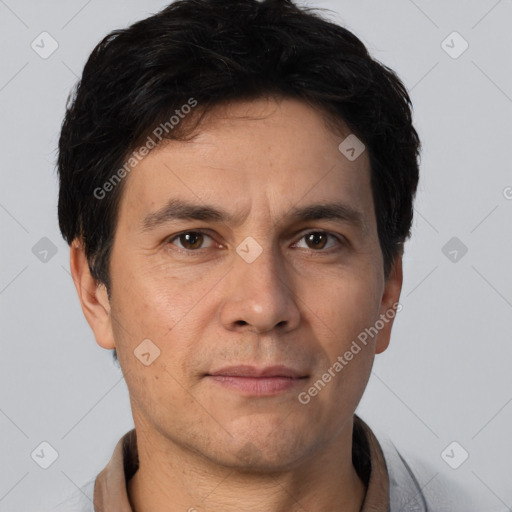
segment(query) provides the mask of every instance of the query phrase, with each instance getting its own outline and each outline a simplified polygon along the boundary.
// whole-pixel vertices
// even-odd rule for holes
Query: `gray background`
[[[455,1],[395,0],[386,2],[333,0],[308,3],[337,11],[329,16],[357,34],[376,58],[396,71],[409,89],[415,109],[415,123],[423,143],[421,174],[412,239],[407,244],[404,262],[403,310],[397,315],[391,345],[378,359],[358,412],[376,431],[386,433],[404,452],[416,454],[431,464],[434,479],[446,473],[471,487],[482,498],[482,511],[512,505],[511,437],[512,417],[512,271],[512,176],[510,158],[512,123],[512,4],[510,0]],[[69,251],[58,230],[56,209],[58,188],[55,170],[56,146],[67,96],[94,45],[111,30],[123,27],[167,5],[157,0],[57,1],[0,0],[0,112],[1,169],[0,210],[1,236],[0,297],[1,318],[0,395],[0,512],[45,511],[98,473],[108,461],[118,439],[133,426],[126,385],[109,352],[98,347],[83,316],[69,272]],[[449,467],[440,454],[455,440],[469,453],[469,458],[456,470]],[[57,460],[45,471],[30,456],[46,440],[59,454]],[[30,46],[46,30],[60,45],[49,58],[43,59]],[[452,57],[463,48],[461,39],[446,38],[456,30],[470,46],[460,57]],[[53,243],[56,253],[40,253],[43,236]],[[443,250],[452,236],[458,239]]]

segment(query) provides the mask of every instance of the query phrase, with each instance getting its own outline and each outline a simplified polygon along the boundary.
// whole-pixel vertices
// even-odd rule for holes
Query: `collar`
[[[356,415],[354,416],[352,460],[358,474],[365,484],[367,489],[363,504],[360,512],[389,512],[390,508],[389,483],[389,477],[383,452],[376,437],[366,423]],[[124,512],[133,512],[127,495],[127,483],[137,470],[139,466],[136,433],[133,428],[120,439],[107,466],[100,472],[95,481],[93,500],[95,511]]]

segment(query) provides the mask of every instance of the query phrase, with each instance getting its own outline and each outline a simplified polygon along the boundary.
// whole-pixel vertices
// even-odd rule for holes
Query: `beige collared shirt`
[[[98,476],[95,483],[93,500],[95,512],[133,512],[127,495],[127,482],[138,469],[138,458],[136,438],[136,432],[133,428],[120,439],[108,464]],[[389,481],[383,454],[377,440],[369,428],[359,417],[355,416],[354,421],[353,448],[353,462],[357,472],[366,485],[366,494],[361,512],[389,512]]]
[[[379,436],[380,442],[368,425],[358,416],[354,415],[352,458],[355,469],[366,487],[366,492],[361,512],[480,512],[484,509],[477,504],[478,500],[464,489],[445,477],[436,469],[424,464],[420,459],[406,458],[398,452],[393,442],[386,435]],[[96,478],[89,480],[82,488],[50,512],[133,512],[127,493],[127,484],[138,468],[138,458],[136,432],[133,428],[119,440],[109,462]],[[498,508],[484,508],[488,510],[502,510]]]

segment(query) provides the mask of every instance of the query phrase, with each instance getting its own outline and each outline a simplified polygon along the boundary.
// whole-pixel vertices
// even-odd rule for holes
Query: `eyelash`
[[[323,234],[335,239],[341,248],[347,245],[345,238],[340,235],[336,235],[328,231],[320,230],[310,230],[302,235],[299,240],[299,241],[312,234]],[[199,233],[205,235],[214,240],[207,230],[199,229],[184,231],[174,235],[165,242],[169,245],[173,245],[172,242],[177,239],[179,239],[182,235],[194,233],[194,234]],[[202,249],[198,249],[194,250],[175,247],[176,250],[189,256],[195,256],[202,253]],[[338,249],[335,247],[324,250],[320,249],[316,250],[310,248],[311,253],[319,253],[329,254]]]

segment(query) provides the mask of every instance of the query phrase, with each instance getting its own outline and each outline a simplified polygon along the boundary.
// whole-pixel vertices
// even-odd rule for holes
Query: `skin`
[[[367,152],[350,162],[337,148],[349,131],[334,134],[318,111],[297,100],[262,99],[233,103],[213,110],[192,142],[169,141],[151,152],[126,178],[111,257],[112,296],[109,302],[105,287],[92,279],[79,241],[71,247],[71,269],[83,311],[100,347],[116,349],[129,391],[141,465],[127,487],[134,512],[196,511],[359,511],[366,490],[351,462],[353,415],[365,389],[375,356],[388,348],[392,320],[305,406],[296,398],[324,374],[365,328],[372,325],[399,300],[402,283],[402,260],[399,256],[387,281],[384,277],[370,182],[370,166]],[[246,396],[218,384],[204,374],[238,363],[262,367],[282,363],[308,376],[291,389],[272,396]],[[164,206],[171,197],[224,208],[235,216],[236,222],[172,220],[146,233],[140,229],[144,217]],[[362,214],[362,227],[330,218],[298,223],[288,217],[292,207],[332,201],[347,204]],[[160,349],[160,356],[146,367],[133,353],[144,339],[149,339]],[[250,235],[263,250],[251,264],[238,255],[235,249]],[[177,235],[203,228],[208,232],[192,242]],[[312,240],[307,234],[324,230],[334,235]]]

